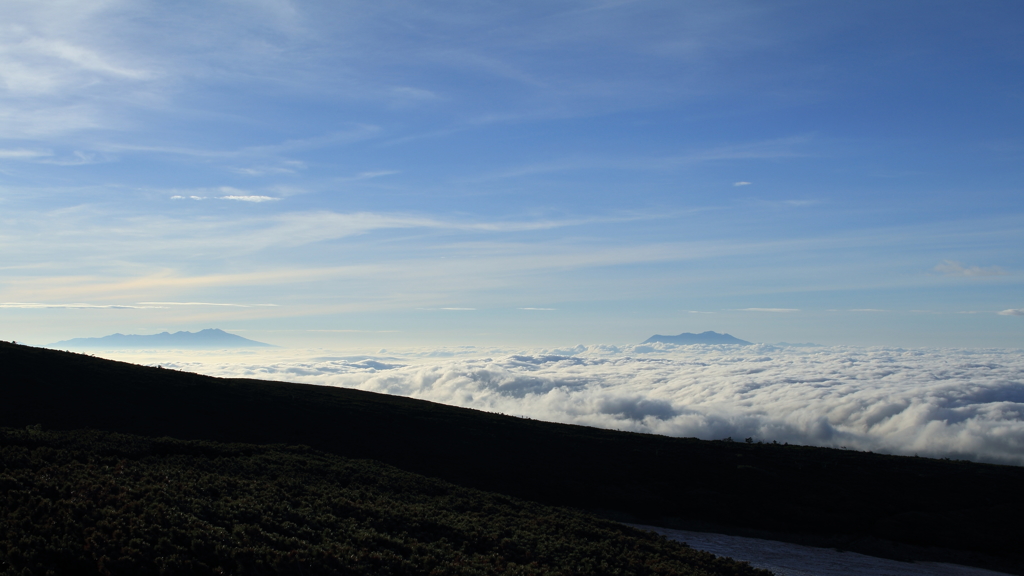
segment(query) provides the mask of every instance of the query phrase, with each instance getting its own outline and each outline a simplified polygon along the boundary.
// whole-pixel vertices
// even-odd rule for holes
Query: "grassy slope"
[[[688,528],[759,531],[780,538],[828,544],[883,555],[956,560],[1023,573],[1024,558],[1018,548],[1024,532],[1015,520],[1024,512],[1024,468],[882,455],[817,448],[700,441],[611,431],[525,420],[361,391],[248,380],[226,380],[102,360],[87,356],[0,343],[0,425],[24,426],[41,422],[46,428],[71,429],[87,427],[144,435],[237,442],[303,444],[346,457],[369,458],[460,484],[547,503],[601,511],[636,522]],[[929,547],[961,551],[951,557]]]
[[[0,429],[0,488],[0,571],[1,575],[36,574],[339,574],[528,575],[585,574],[727,576],[761,576],[767,572],[585,514],[460,487],[372,461],[352,460],[302,447],[233,444],[148,438],[93,431],[52,432],[33,429]]]

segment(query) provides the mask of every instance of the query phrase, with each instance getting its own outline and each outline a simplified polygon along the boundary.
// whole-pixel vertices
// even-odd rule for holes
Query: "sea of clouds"
[[[204,358],[194,356],[162,366],[217,376],[271,379],[360,389],[548,421],[684,437],[784,442],[890,453],[1024,465],[1024,350],[974,349],[919,349],[843,347],[735,346],[653,344],[622,346],[601,345],[520,351],[466,347],[437,350],[411,350],[356,356],[328,356],[321,353],[273,353]]]

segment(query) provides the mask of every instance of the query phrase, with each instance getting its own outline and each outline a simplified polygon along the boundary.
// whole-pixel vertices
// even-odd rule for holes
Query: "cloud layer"
[[[485,358],[474,348],[433,350],[383,356],[309,357],[259,362],[252,358],[214,362],[200,360],[162,365],[221,376],[251,377],[355,388],[549,421],[685,437],[753,439],[903,454],[1024,465],[1024,351],[1001,350],[865,348],[797,348],[762,345],[745,347],[656,345],[580,346],[568,349],[520,351],[490,350]]]

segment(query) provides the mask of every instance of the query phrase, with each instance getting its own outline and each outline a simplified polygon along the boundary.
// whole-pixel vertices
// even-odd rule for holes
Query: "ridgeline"
[[[892,558],[949,561],[1024,574],[1023,528],[1013,520],[1024,514],[1024,468],[809,447],[665,437],[541,422],[354,390],[243,379],[223,379],[111,361],[78,354],[0,343],[0,426],[22,429],[39,424],[44,431],[90,429],[147,437],[223,443],[306,445],[324,455],[371,460],[457,485],[548,505],[576,508],[617,520],[685,529],[707,530],[827,546]]]

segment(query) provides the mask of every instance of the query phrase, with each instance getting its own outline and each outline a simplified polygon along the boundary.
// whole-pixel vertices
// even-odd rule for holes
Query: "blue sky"
[[[0,27],[0,338],[41,344],[74,337],[218,327],[264,341],[295,346],[637,342],[655,333],[725,331],[752,341],[867,345],[1024,347],[1024,7],[1015,2],[460,2],[228,1],[190,2],[9,0]]]

